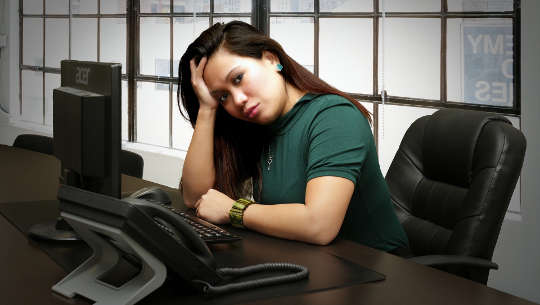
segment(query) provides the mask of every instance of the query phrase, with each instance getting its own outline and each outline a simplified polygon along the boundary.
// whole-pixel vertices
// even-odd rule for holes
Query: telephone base
[[[165,265],[122,231],[116,228],[68,213],[62,212],[61,214],[75,230],[80,238],[87,242],[93,251],[93,255],[73,271],[52,287],[53,291],[69,298],[73,298],[77,294],[95,301],[94,305],[116,304],[121,305],[127,305],[134,304],[162,285],[166,278],[167,270]],[[99,280],[117,265],[124,251],[139,259],[141,264],[141,270],[137,275],[118,287]]]

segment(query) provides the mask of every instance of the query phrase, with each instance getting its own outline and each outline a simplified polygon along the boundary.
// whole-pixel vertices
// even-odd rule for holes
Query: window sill
[[[186,151],[148,144],[138,143],[134,142],[130,142],[123,140],[122,143],[122,148],[129,150],[137,150],[145,152],[158,154],[176,158],[185,159],[186,155]]]

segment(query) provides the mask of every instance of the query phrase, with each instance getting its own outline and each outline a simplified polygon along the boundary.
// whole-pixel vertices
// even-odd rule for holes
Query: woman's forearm
[[[306,242],[321,245],[325,245],[331,242],[337,235],[341,226],[342,219],[326,218],[315,211],[311,211],[307,205],[298,203],[299,204],[278,204],[274,205],[254,204],[250,205],[244,212],[243,222],[246,227],[252,230],[265,234],[281,238]]]
[[[323,245],[330,243],[338,235],[354,190],[354,183],[345,178],[328,176],[322,176],[310,180],[307,184],[306,191],[305,204],[278,204],[272,205],[252,204],[244,212],[244,223],[247,228],[266,234],[278,237]]]
[[[214,186],[215,180],[214,153],[214,130],[216,114],[216,109],[200,107],[193,135],[184,163],[182,173],[182,186],[184,203],[189,207],[193,207],[193,204],[205,193]]]

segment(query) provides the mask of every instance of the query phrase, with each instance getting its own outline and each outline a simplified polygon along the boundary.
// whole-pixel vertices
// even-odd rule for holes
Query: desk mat
[[[230,267],[243,266],[265,262],[290,262],[305,265],[310,271],[309,281],[304,281],[260,288],[248,291],[239,292],[213,298],[205,298],[195,294],[181,283],[167,280],[164,285],[141,301],[140,304],[176,304],[180,301],[184,304],[236,304],[283,296],[310,293],[353,285],[384,280],[384,275],[358,265],[347,260],[324,251],[324,247],[315,247],[300,243],[269,237],[249,231],[235,229],[227,226],[227,229],[242,236],[243,240],[237,243],[212,245],[210,247],[215,257],[217,265]],[[20,231],[25,234],[33,224],[53,220],[59,215],[57,201],[38,201],[30,202],[0,203],[0,213]],[[35,240],[28,238],[30,244],[40,248],[55,262],[68,273],[85,261],[91,254],[91,249],[83,241],[61,242]]]

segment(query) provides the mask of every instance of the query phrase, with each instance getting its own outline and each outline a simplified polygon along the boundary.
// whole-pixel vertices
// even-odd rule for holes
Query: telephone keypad
[[[196,216],[177,210],[169,205],[159,204],[168,209],[174,213],[179,216],[197,232],[202,239],[207,243],[224,243],[237,241],[241,239],[241,237],[237,235],[231,233]]]

